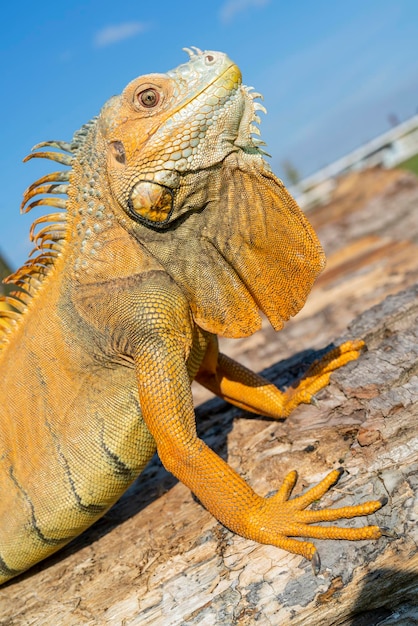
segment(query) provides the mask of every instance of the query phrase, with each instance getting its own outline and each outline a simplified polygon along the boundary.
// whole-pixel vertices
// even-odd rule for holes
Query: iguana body
[[[331,370],[358,356],[361,343],[347,343],[313,368],[299,386],[283,394],[260,377],[218,353],[216,335],[245,336],[260,328],[259,308],[277,329],[301,308],[315,278],[325,263],[318,240],[298,207],[265,163],[259,145],[252,137],[256,106],[248,88],[242,86],[239,69],[222,53],[193,50],[188,63],[165,75],[153,74],[134,80],[120,96],[110,99],[99,116],[76,134],[72,144],[46,142],[70,154],[34,152],[31,156],[44,156],[71,166],[70,173],[56,172],[36,182],[25,192],[24,207],[36,194],[45,194],[26,208],[45,203],[67,210],[38,219],[31,234],[39,253],[8,280],[16,285],[15,295],[8,300],[17,312],[3,312],[0,393],[0,582],[6,581],[58,549],[102,516],[143,469],[157,448],[165,467],[192,489],[206,507],[225,525],[246,537],[273,544],[317,560],[314,544],[289,538],[295,536],[359,539],[380,537],[380,528],[342,529],[306,526],[312,522],[370,514],[382,505],[381,500],[339,510],[304,511],[338,479],[339,471],[332,472],[322,483],[299,498],[287,502],[297,474],[290,474],[276,496],[267,500],[257,495],[230,467],[197,438],[190,383],[194,378],[221,396],[243,408],[275,418],[283,417],[327,383]],[[50,197],[48,193],[67,193],[66,201]]]

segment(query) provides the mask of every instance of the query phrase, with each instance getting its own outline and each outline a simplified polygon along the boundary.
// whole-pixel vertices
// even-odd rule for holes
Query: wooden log
[[[398,533],[398,539],[384,537],[375,542],[315,541],[322,558],[322,572],[315,578],[308,561],[274,547],[256,544],[226,531],[193,497],[189,490],[165,471],[156,457],[128,492],[103,519],[73,543],[31,571],[0,588],[0,626],[41,625],[210,625],[214,624],[261,625],[314,624],[357,626],[364,624],[410,624],[417,620],[418,574],[418,298],[418,226],[412,218],[418,204],[418,183],[404,175],[395,177],[354,212],[368,227],[353,234],[354,227],[341,228],[341,211],[335,222],[339,239],[330,256],[330,267],[301,315],[277,336],[266,329],[260,339],[241,342],[242,360],[253,369],[275,362],[264,374],[279,386],[286,386],[302,373],[330,340],[339,342],[348,337],[363,337],[369,349],[357,360],[333,375],[331,384],[318,395],[319,407],[300,406],[287,421],[277,422],[244,414],[219,400],[211,400],[196,409],[200,435],[262,495],[273,492],[290,469],[297,468],[300,476],[295,494],[318,481],[332,468],[342,465],[347,472],[320,505],[343,506],[386,495],[390,502],[369,520],[348,520],[347,526],[376,522]],[[398,211],[399,219],[391,216],[391,229],[380,231],[379,205]],[[286,358],[277,364],[280,351]],[[376,305],[352,319],[371,304]],[[404,287],[408,289],[383,299]],[[349,331],[343,330],[351,319]],[[302,346],[313,348],[300,352]]]

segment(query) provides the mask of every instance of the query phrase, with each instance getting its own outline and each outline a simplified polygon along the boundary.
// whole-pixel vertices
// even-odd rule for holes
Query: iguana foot
[[[358,517],[372,514],[386,504],[387,498],[366,502],[362,504],[334,509],[310,510],[305,510],[307,506],[320,499],[338,480],[343,473],[341,468],[331,472],[318,484],[308,490],[303,494],[291,500],[289,498],[297,480],[297,471],[292,471],[286,476],[281,487],[273,497],[265,499],[251,517],[252,530],[251,535],[257,541],[274,545],[295,554],[299,554],[312,561],[314,572],[318,573],[320,566],[320,561],[318,553],[313,543],[306,541],[298,541],[292,537],[309,537],[323,539],[367,540],[376,539],[386,533],[377,526],[366,526],[358,528],[347,528],[332,526],[311,526],[313,523]]]
[[[316,403],[315,394],[328,384],[331,373],[335,370],[349,362],[358,358],[365,344],[362,340],[348,341],[326,353],[322,358],[314,362],[301,380],[284,393],[267,380],[226,356],[218,352],[217,344],[211,346],[199,371],[196,376],[196,380],[217,395],[237,406],[245,410],[277,419],[285,418],[301,403]]]
[[[315,361],[310,367],[305,375],[299,382],[296,387],[292,387],[287,390],[284,395],[284,410],[287,415],[300,404],[305,403],[317,404],[315,397],[316,393],[323,388],[328,385],[330,377],[333,371],[358,358],[365,346],[364,340],[353,340],[344,343],[328,352],[320,359]]]

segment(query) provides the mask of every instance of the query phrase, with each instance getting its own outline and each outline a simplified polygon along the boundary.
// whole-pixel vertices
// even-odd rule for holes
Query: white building
[[[387,168],[394,167],[418,153],[418,114],[407,120],[334,162],[301,181],[289,190],[304,210],[319,202],[325,201],[335,187],[337,178],[351,171],[364,169],[368,167],[379,166]]]

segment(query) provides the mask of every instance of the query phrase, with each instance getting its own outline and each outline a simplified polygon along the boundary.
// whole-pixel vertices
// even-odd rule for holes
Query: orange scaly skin
[[[319,498],[337,481],[341,471],[332,471],[321,483],[294,500],[288,500],[297,478],[290,472],[275,497],[264,499],[197,437],[190,383],[194,378],[223,398],[244,409],[281,419],[327,384],[332,371],[358,357],[363,342],[348,342],[323,357],[297,386],[285,392],[218,352],[216,335],[235,337],[250,335],[260,327],[260,308],[277,330],[302,307],[314,281],[324,265],[324,255],[313,230],[281,182],[271,172],[263,158],[262,143],[254,138],[258,95],[242,84],[239,69],[223,54],[192,49],[188,63],[168,73],[139,77],[104,105],[100,115],[75,134],[72,142],[44,142],[29,157],[44,157],[70,167],[69,171],[51,173],[38,180],[24,193],[24,211],[40,204],[58,207],[61,211],[36,219],[30,235],[36,246],[35,255],[8,280],[16,289],[6,302],[11,310],[0,313],[0,582],[5,582],[57,550],[102,516],[140,473],[157,449],[165,467],[189,487],[209,511],[228,528],[246,537],[306,556],[318,570],[319,560],[313,544],[292,537],[363,539],[381,537],[378,526],[348,529],[311,526],[314,522],[368,515],[381,507],[383,500],[335,510],[307,511],[306,507]],[[50,195],[64,193],[64,200]]]

